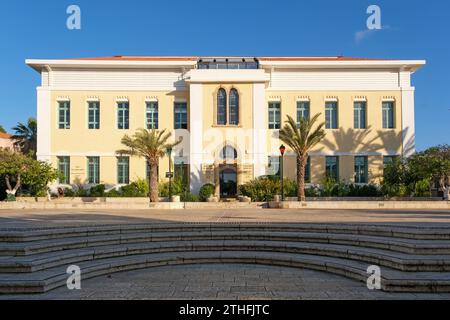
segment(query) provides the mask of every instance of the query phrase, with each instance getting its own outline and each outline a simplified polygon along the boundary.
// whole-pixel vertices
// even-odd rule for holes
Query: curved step
[[[442,254],[450,254],[450,241],[399,239],[391,237],[381,237],[352,234],[342,234],[303,232],[257,231],[247,230],[233,231],[192,231],[145,233],[118,233],[110,235],[98,235],[60,239],[61,238],[16,243],[4,242],[0,243],[0,256],[26,256],[41,253],[93,247],[146,242],[178,241],[215,240],[283,241],[290,242],[323,243],[363,247],[388,250],[396,252],[425,255]]]
[[[142,254],[168,252],[211,251],[247,251],[270,252],[280,252],[304,254],[309,254],[355,260],[392,268],[404,271],[450,271],[450,255],[411,255],[379,249],[370,249],[362,247],[321,243],[288,242],[284,241],[238,240],[175,240],[161,242],[149,242],[127,243],[116,245],[109,245],[36,254],[29,256],[20,256],[0,257],[0,272],[7,273],[34,272],[62,265],[106,258]]]
[[[191,252],[146,254],[89,261],[78,264],[81,269],[82,280],[106,274],[122,271],[166,265],[202,263],[249,263],[304,268],[328,272],[345,276],[356,280],[365,282],[368,276],[367,271],[368,264],[350,260],[312,255],[264,252],[229,251],[227,252]],[[431,292],[450,292],[450,273],[413,272],[409,273],[402,272],[383,267],[381,271],[381,288],[386,291]],[[0,274],[0,293],[35,293],[44,292],[60,286],[66,285],[67,278],[66,267],[59,266],[48,270],[25,274]]]
[[[26,242],[40,240],[64,238],[83,237],[144,232],[148,233],[167,232],[173,232],[222,231],[241,231],[250,230],[257,231],[290,232],[327,233],[340,234],[349,234],[384,237],[392,237],[404,239],[427,240],[450,240],[450,228],[445,228],[438,226],[427,225],[421,226],[410,226],[390,224],[366,225],[368,224],[345,224],[287,223],[241,223],[237,222],[223,223],[185,223],[128,224],[114,225],[101,225],[95,226],[36,228],[16,228],[0,229],[0,242]]]

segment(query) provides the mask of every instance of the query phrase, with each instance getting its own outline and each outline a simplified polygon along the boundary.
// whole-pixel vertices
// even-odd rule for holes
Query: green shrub
[[[182,179],[176,178],[172,181],[172,195],[180,195],[187,189]],[[168,197],[169,195],[169,182],[159,183],[159,196],[164,197]]]
[[[104,196],[109,197],[120,197],[121,195],[121,194],[118,190],[114,189],[112,189],[104,194],[106,195]]]
[[[287,197],[296,197],[297,195],[297,189],[298,191],[297,183],[294,181],[289,179],[285,179],[283,180],[284,190],[284,195]],[[280,189],[280,193],[281,195],[281,191]]]
[[[147,197],[149,192],[149,190],[148,183],[143,179],[139,179],[127,185],[121,187],[119,191],[120,195],[123,197]]]
[[[316,187],[310,186],[312,187],[306,188],[305,189],[305,196],[308,197],[320,197],[321,193],[320,189]]]
[[[273,200],[275,194],[280,194],[280,184],[278,180],[265,177],[261,178],[258,178],[250,181],[244,184],[239,186],[239,190],[241,195],[249,197],[254,201],[269,201]]]
[[[193,194],[190,192],[182,192],[180,196],[180,200],[183,202],[197,202],[199,201],[199,197],[197,195]]]
[[[80,197],[87,197],[89,195],[87,190],[80,187],[81,188],[78,188],[77,192],[76,190],[75,196]]]
[[[64,188],[63,190],[65,198],[66,197],[74,197],[76,196],[76,192],[73,189],[69,188]]]
[[[214,192],[215,186],[212,184],[205,184],[200,188],[199,193],[199,200],[205,202],[210,196],[214,194]]]
[[[103,184],[97,184],[99,185],[92,186],[89,190],[89,196],[92,197],[103,197],[105,193],[105,185]]]
[[[326,175],[322,181],[322,191],[321,195],[327,197],[328,197],[332,196],[335,188],[336,184],[336,180],[332,177],[328,175]]]
[[[419,197],[430,197],[431,195],[429,189],[429,181],[426,179],[422,179],[424,180],[417,181],[414,185],[414,196]]]

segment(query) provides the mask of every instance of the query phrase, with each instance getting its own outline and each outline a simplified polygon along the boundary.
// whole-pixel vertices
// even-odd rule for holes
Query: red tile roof
[[[12,135],[6,133],[0,132],[0,138],[5,139],[11,139]]]

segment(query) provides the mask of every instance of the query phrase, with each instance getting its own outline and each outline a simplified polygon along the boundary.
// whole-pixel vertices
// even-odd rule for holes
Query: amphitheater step
[[[246,230],[238,231],[234,229],[227,231],[205,231],[199,230],[195,231],[161,232],[116,233],[103,235],[96,235],[81,237],[61,238],[21,242],[0,242],[0,256],[24,256],[48,252],[93,247],[146,242],[150,241],[155,242],[167,241],[196,240],[247,240],[299,242],[314,243],[324,243],[340,245],[359,246],[370,248],[381,249],[404,253],[425,255],[442,254],[450,254],[450,241],[440,240],[421,240],[387,237],[366,236],[355,234],[316,233],[310,232],[285,232],[264,230],[260,231],[252,231]]]
[[[167,265],[203,263],[247,263],[284,266],[313,269],[342,275],[356,280],[365,282],[368,276],[367,270],[368,264],[357,261],[322,256],[284,253],[236,251],[228,251],[224,252],[202,252],[162,253],[138,255],[89,261],[80,263],[82,280],[98,276],[121,271]],[[450,292],[450,273],[418,272],[403,272],[384,267],[381,267],[381,285],[383,290],[399,292],[405,291],[412,292]],[[34,293],[45,292],[54,288],[66,285],[67,278],[66,267],[60,266],[46,270],[22,274],[0,273],[0,293]]]
[[[169,224],[162,223],[158,224],[142,224],[108,225],[71,227],[24,229],[0,229],[0,242],[27,242],[40,240],[105,235],[133,233],[141,232],[146,233],[171,232],[226,231],[242,231],[249,230],[253,231],[292,232],[325,233],[342,234],[351,234],[371,236],[392,237],[405,239],[426,240],[450,240],[450,229],[431,225],[416,226],[370,225],[346,224],[320,224],[304,223],[300,224],[284,223],[169,223]]]
[[[277,241],[247,240],[184,240],[182,241],[165,241],[132,243],[116,245],[109,245],[68,250],[63,250],[24,256],[6,256],[0,257],[0,272],[20,273],[25,272],[33,272],[50,268],[61,265],[66,265],[79,262],[114,257],[153,253],[172,252],[207,251],[245,251],[278,252],[321,255],[356,260],[404,271],[450,271],[450,255],[415,255],[400,253],[394,253],[387,250],[366,248],[355,246],[337,245],[333,244]]]

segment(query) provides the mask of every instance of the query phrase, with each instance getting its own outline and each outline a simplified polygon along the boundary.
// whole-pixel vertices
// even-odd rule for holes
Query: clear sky
[[[9,130],[18,122],[36,114],[36,96],[35,87],[39,85],[39,74],[23,64],[26,58],[65,58],[122,55],[236,55],[250,56],[273,55],[323,56],[340,55],[362,57],[406,59],[426,59],[428,64],[413,76],[413,83],[416,87],[416,140],[418,149],[422,150],[428,146],[450,142],[450,25],[448,21],[450,13],[450,0],[394,0],[380,1],[352,0],[297,0],[293,1],[277,0],[177,1],[131,0],[125,1],[105,0],[41,0],[37,1],[7,0],[0,3],[0,37],[3,48],[0,52],[1,69],[0,86],[0,124]],[[383,30],[358,33],[366,30],[367,7],[372,4],[380,5]],[[66,25],[66,9],[71,3],[81,7],[82,21],[81,30],[67,30]]]

